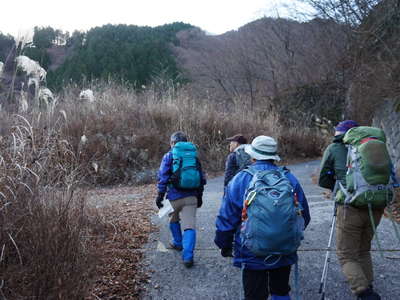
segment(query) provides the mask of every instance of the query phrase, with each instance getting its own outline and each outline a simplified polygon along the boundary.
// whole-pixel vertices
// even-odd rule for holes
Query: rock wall
[[[373,122],[373,126],[381,128],[385,131],[387,139],[388,148],[392,159],[398,173],[400,173],[400,113],[395,111],[395,101],[386,101],[379,111],[377,111],[374,117]]]

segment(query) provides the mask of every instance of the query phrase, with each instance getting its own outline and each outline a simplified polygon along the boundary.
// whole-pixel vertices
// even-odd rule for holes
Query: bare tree
[[[349,25],[354,26],[358,26],[368,16],[371,11],[381,0],[302,0],[309,4],[316,9],[319,15],[329,19]]]
[[[244,26],[237,31],[233,31],[219,36],[208,36],[200,32],[185,32],[179,34],[180,46],[175,49],[179,56],[183,69],[187,70],[187,76],[192,79],[192,86],[200,92],[207,92],[208,96],[221,100],[227,104],[236,99],[244,100],[250,110],[259,104],[263,105],[270,99],[276,96],[284,90],[292,89],[297,86],[325,79],[337,63],[345,43],[341,31],[336,28],[342,26],[332,22],[320,20],[303,23],[282,19],[263,18]],[[335,39],[335,44],[328,43]]]
[[[373,117],[376,109],[385,98],[397,99],[400,91],[397,83],[400,77],[400,46],[397,41],[400,35],[400,0],[303,0],[315,7],[320,16],[350,25],[347,32],[348,38],[347,54],[342,55],[348,77],[347,87],[349,87],[347,93],[346,115],[368,124]]]

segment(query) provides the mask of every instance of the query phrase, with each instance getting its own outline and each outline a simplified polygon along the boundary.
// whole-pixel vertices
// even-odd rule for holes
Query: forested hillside
[[[183,81],[170,45],[178,46],[177,32],[191,28],[191,24],[175,23],[156,27],[142,27],[130,25],[108,25],[94,28],[85,33],[76,31],[72,34],[48,27],[35,27],[32,41],[18,48],[16,52],[25,55],[38,62],[42,67],[48,71],[47,78],[47,86],[54,90],[59,90],[67,83],[72,81],[79,84],[97,79],[107,80],[111,79],[132,84],[135,88],[139,88],[150,83],[153,79],[161,74],[167,78],[178,82]],[[0,61],[5,62],[15,43],[12,37],[0,34]]]
[[[111,78],[131,83],[137,88],[150,83],[153,77],[164,72],[168,77],[179,81],[179,71],[170,49],[170,44],[177,44],[176,32],[192,27],[189,24],[175,23],[154,28],[123,25],[108,25],[94,28],[85,33],[73,35],[67,42],[66,47],[72,47],[73,51],[61,66],[48,74],[48,83],[50,87],[60,88],[66,81],[82,82],[82,80],[103,79]]]

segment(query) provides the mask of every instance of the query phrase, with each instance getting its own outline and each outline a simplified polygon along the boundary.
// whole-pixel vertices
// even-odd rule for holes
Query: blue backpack
[[[180,189],[187,190],[191,190],[200,188],[202,184],[201,171],[201,167],[197,157],[197,151],[196,147],[193,143],[189,142],[179,142],[174,145],[172,152],[173,159],[172,168],[172,174],[170,182],[175,188]]]
[[[286,177],[287,169],[281,168],[270,170],[256,170],[251,167],[243,171],[250,173],[253,177],[246,192],[242,218],[241,234],[242,244],[246,246],[249,250],[257,256],[284,255],[288,255],[296,252],[303,238],[304,220],[301,214],[301,208],[289,179]]]

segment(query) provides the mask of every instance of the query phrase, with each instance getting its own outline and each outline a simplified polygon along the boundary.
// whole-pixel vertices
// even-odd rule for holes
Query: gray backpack
[[[234,150],[234,152],[236,156],[236,160],[238,167],[239,167],[238,172],[244,169],[251,164],[251,157],[245,151],[246,144],[242,144],[244,145],[241,145]]]

